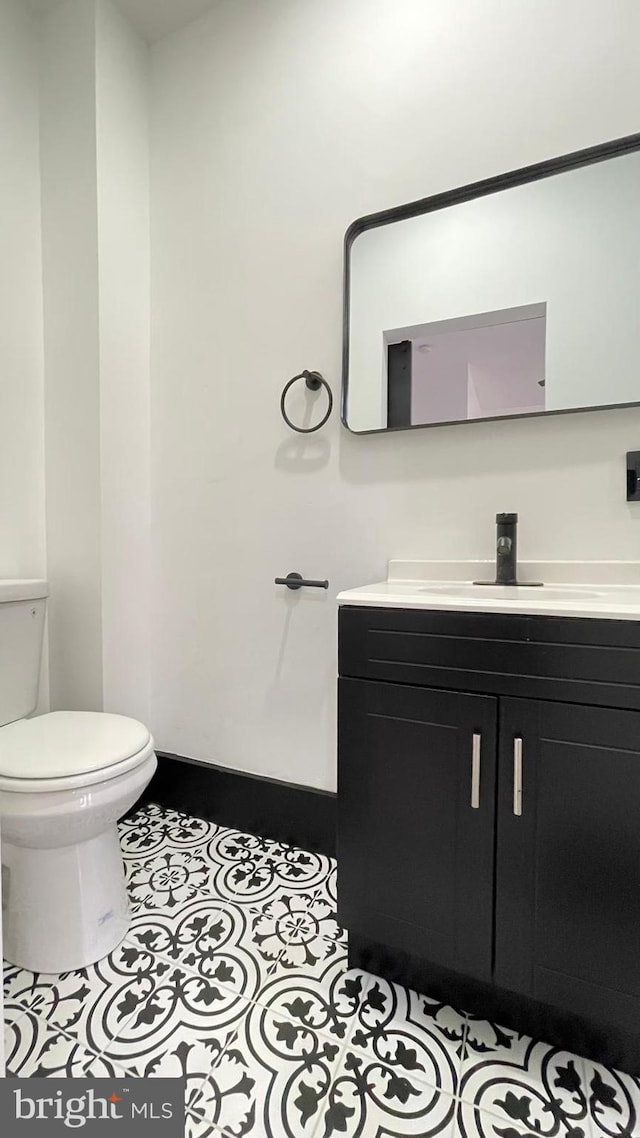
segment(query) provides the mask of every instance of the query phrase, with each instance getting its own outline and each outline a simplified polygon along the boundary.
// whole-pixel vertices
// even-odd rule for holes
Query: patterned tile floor
[[[640,1081],[475,1018],[346,965],[346,937],[335,921],[336,865],[329,859],[150,805],[120,826],[133,913],[131,931],[121,946],[96,966],[55,977],[39,976],[11,966],[5,967],[6,1041],[9,1074],[20,1076],[186,1076],[187,1083],[186,1138],[332,1138],[428,1138],[520,1138],[640,1138]]]

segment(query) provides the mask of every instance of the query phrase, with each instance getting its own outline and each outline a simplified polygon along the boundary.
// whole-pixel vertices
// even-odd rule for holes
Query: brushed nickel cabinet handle
[[[481,760],[481,735],[477,733],[473,733],[472,752],[471,791],[471,808],[475,809],[479,809],[480,805],[480,782]]]
[[[519,817],[522,815],[522,752],[523,742],[521,737],[514,738],[513,759],[513,815]]]

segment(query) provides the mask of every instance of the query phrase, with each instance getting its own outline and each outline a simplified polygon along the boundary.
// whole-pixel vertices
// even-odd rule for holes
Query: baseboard
[[[334,857],[336,848],[336,814],[337,796],[333,793],[245,773],[169,753],[157,752],[158,769],[145,793],[136,805],[136,809],[146,802],[154,802],[224,825],[284,842]]]

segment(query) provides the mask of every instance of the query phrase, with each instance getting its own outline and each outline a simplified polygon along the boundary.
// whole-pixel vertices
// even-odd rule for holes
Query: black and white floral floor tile
[[[166,809],[150,803],[145,808],[121,822],[119,827],[124,860],[143,861],[168,848],[176,848],[182,850],[196,850],[211,840],[220,828],[216,824],[188,816],[179,812]]]
[[[133,918],[125,943],[91,968],[56,976],[36,975],[8,964],[5,969],[5,1042],[9,1076],[184,1076],[187,1084],[185,1138],[503,1138],[640,1138],[640,1081],[451,1008],[347,965],[347,937],[337,922],[337,872],[331,859],[151,805],[120,825]]]
[[[318,906],[323,906],[324,920],[331,916],[336,917],[337,903],[337,867],[335,863],[318,887],[314,896],[314,900]]]
[[[405,1072],[396,1066],[392,1067],[347,1049],[334,1076],[323,1110],[321,1123],[317,1133],[319,1138],[346,1135],[350,1138],[366,1138],[370,1135],[400,1135],[421,1138],[437,1134],[441,1138],[452,1138],[456,1135],[455,1124],[455,1099],[416,1077],[412,1063]]]
[[[366,993],[357,1011],[357,1024],[350,1038],[350,1046],[362,1053],[369,1063],[382,1064],[401,1078],[423,1082],[452,1097],[457,1093],[462,1060],[465,1025],[464,1017],[451,1009],[416,993],[377,977],[371,977]]]
[[[640,1082],[627,1075],[600,1067],[582,1058],[469,1015],[460,1086],[459,1122],[462,1133],[486,1138],[516,1138],[517,1134],[538,1135],[543,1138],[637,1138],[640,1133]]]
[[[85,1077],[87,1069],[98,1057],[74,1039],[51,1027],[34,1012],[24,1011],[10,1022],[5,1033],[5,1061],[8,1075],[18,1075],[23,1078],[30,1077]],[[9,1005],[4,1014],[15,1014],[15,1005]]]
[[[138,904],[146,904],[153,895],[170,908],[206,889],[220,900],[253,907],[265,902],[301,893],[309,896],[317,894],[336,867],[329,858],[234,830],[188,818],[174,811],[161,812],[157,806],[155,810],[129,820],[122,827],[122,842],[132,899]]]
[[[147,907],[154,909],[162,906],[169,914],[179,906],[209,891],[210,877],[210,866],[206,858],[206,851],[177,849],[172,847],[165,847],[143,861],[126,860],[127,885],[131,902],[138,908]]]
[[[349,970],[346,953],[341,951],[338,955],[317,962],[302,969],[279,967],[274,976],[265,986],[259,997],[260,1005],[280,1018],[289,1020],[302,1030],[309,1030],[319,1033],[341,1048],[351,1036],[356,1020],[356,1015],[362,1001],[369,979],[367,974],[357,970]]]
[[[102,1056],[119,1065],[133,1075],[146,1076],[165,1074],[185,1075],[190,1079],[197,1078],[202,1066],[204,1076],[221,1050],[223,1040],[236,1029],[251,1004],[234,990],[203,978],[196,973],[180,966],[169,965],[158,957],[155,986],[147,998],[139,1003],[120,1034],[103,1049]],[[186,1066],[178,1069],[183,1058]],[[183,1047],[179,1054],[176,1050],[181,1043]]]
[[[93,1052],[101,1053],[113,1038],[122,1035],[137,1008],[151,996],[162,962],[152,954],[141,950],[125,941],[112,953],[92,967],[54,977],[11,967],[5,973],[5,999],[17,1002],[35,1013],[52,1028],[59,1028],[68,1035],[89,1046]]]
[[[200,1119],[189,1112],[187,1112],[185,1120],[185,1138],[220,1138],[221,1132],[210,1123],[205,1120]]]
[[[569,1054],[529,1040],[529,1046],[511,1060],[485,1057],[478,1062],[474,1059],[462,1077],[460,1091],[462,1103],[460,1117],[469,1133],[475,1134],[473,1123],[485,1125],[477,1132],[498,1135],[507,1128],[519,1132],[578,1137],[586,1132],[586,1109],[580,1090],[583,1079],[579,1061]],[[482,1112],[482,1119],[475,1117],[478,1109]]]
[[[618,1071],[607,1069],[586,1059],[583,1062],[584,1081],[582,1091],[587,1101],[589,1119],[588,1138],[626,1138],[630,1136],[637,1138],[640,1134],[640,1080]]]
[[[291,893],[256,906],[257,914],[253,919],[253,927],[260,944],[270,953],[286,951],[284,958],[288,966],[311,964],[318,958],[325,959],[335,950],[330,945],[346,947],[346,935],[338,925],[331,910],[322,901],[318,901],[313,893]]]
[[[192,1109],[197,1118],[209,1120],[223,1131],[235,1135],[268,1135],[272,1138],[301,1138],[314,1132],[321,1104],[331,1084],[332,1073],[342,1049],[340,1045],[322,1036],[303,1023],[274,1013],[255,1004],[249,1012],[235,1041],[226,1050],[201,1087],[199,1101]]]
[[[164,906],[153,903],[151,898],[134,913],[128,939],[142,950],[152,952],[172,962],[180,963],[206,980],[224,987],[229,987],[249,999],[253,999],[261,989],[285,947],[284,938],[266,934],[261,927],[264,923],[259,915],[250,910],[219,902],[215,899],[200,895],[176,906],[169,914]]]
[[[314,898],[332,872],[333,866],[330,859],[322,855],[285,847],[281,843],[263,842],[259,845],[251,845],[248,834],[236,836],[234,831],[222,830],[208,843],[207,850],[212,868],[210,887],[214,895],[238,905],[259,906],[268,901],[275,901],[298,894]]]

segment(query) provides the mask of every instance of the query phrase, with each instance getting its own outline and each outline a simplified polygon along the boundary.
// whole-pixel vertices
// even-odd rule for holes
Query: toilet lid
[[[0,776],[19,779],[60,778],[92,772],[115,765],[143,750],[150,740],[150,733],[140,722],[128,717],[107,713],[83,712],[54,712],[0,726]]]

